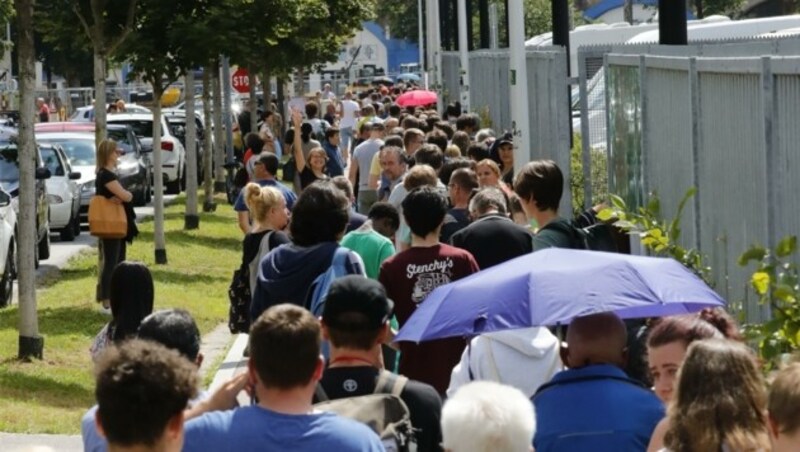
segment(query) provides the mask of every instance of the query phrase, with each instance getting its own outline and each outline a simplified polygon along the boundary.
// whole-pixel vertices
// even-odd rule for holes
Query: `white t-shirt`
[[[341,118],[339,124],[340,128],[353,128],[356,123],[356,114],[360,109],[359,104],[352,100],[346,99],[341,102]]]

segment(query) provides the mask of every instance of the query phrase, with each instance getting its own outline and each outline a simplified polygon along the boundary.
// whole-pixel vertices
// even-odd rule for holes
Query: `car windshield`
[[[126,124],[131,126],[136,136],[141,137],[148,138],[152,138],[153,134],[153,122],[146,120],[114,120],[113,123],[116,124]],[[162,137],[164,133],[162,129]]]
[[[5,143],[0,143],[0,182],[10,182],[15,183],[19,181],[18,154],[16,145],[7,142]]]
[[[65,172],[54,148],[42,148],[41,151],[42,158],[45,166],[50,172],[54,176],[63,176]]]
[[[82,139],[75,138],[71,139],[42,139],[43,142],[50,142],[60,144],[73,166],[94,166],[96,163],[96,155],[95,142],[93,138]]]
[[[126,130],[122,129],[108,129],[107,132],[108,137],[116,141],[118,145],[118,147],[124,149],[125,155],[129,155],[134,150],[133,145],[130,141],[130,136]]]

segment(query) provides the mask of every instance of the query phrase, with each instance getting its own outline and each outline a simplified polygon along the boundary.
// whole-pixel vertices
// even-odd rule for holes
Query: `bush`
[[[572,200],[573,214],[577,217],[584,209],[584,182],[582,148],[580,134],[573,134],[573,145],[571,149],[570,170],[570,185]],[[608,201],[608,184],[607,155],[604,149],[596,149],[590,149],[591,163],[591,172],[592,204],[595,205]]]

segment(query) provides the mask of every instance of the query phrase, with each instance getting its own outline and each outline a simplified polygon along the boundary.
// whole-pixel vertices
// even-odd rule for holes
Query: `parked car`
[[[38,268],[40,260],[47,260],[50,255],[49,220],[49,206],[45,181],[50,177],[49,171],[43,164],[38,144],[36,148],[35,191],[35,197],[37,244],[34,251],[35,268]],[[11,197],[11,202],[15,215],[19,216],[19,180],[20,176],[18,156],[18,149],[15,141],[0,141],[0,182],[3,191],[7,192]]]
[[[186,114],[185,110],[173,109],[162,111],[166,118],[172,134],[178,138],[183,146],[186,147]],[[198,177],[198,181],[202,181],[204,152],[204,141],[207,137],[202,117],[196,113],[195,115],[196,137],[197,171]]]
[[[16,276],[16,260],[15,256],[16,244],[16,236],[15,232],[17,221],[15,212],[11,202],[11,195],[4,191],[0,190],[0,275],[0,307],[8,306],[12,298],[13,288],[13,281]]]
[[[94,106],[79,107],[69,118],[69,122],[94,122],[95,118],[94,110]],[[131,103],[126,105],[124,113],[141,113],[146,114],[151,113],[151,110],[143,106]],[[118,113],[109,113],[112,114],[120,114]]]
[[[172,134],[166,119],[162,114],[161,121],[161,141],[163,178],[165,183],[166,192],[170,194],[178,194],[185,183],[185,149],[180,140]],[[108,124],[122,124],[131,126],[135,135],[138,137],[146,151],[152,151],[153,135],[153,114],[129,114],[125,113],[108,116]]]
[[[49,144],[41,143],[40,150],[44,165],[50,172],[51,176],[46,182],[50,213],[50,230],[59,232],[62,240],[67,241],[72,241],[81,233],[80,224],[80,187],[77,181],[81,178],[81,173],[72,170],[72,166],[63,149],[57,143]]]
[[[37,140],[42,143],[56,143],[62,148],[69,159],[73,170],[81,173],[81,177],[77,180],[80,191],[80,221],[84,223],[88,221],[88,206],[91,198],[95,193],[95,178],[96,154],[94,123],[70,123],[40,123],[35,126]],[[108,124],[107,135],[116,141],[124,152],[119,161],[117,170],[121,185],[134,194],[134,205],[141,206],[151,201],[151,165],[149,155],[135,135],[131,127],[121,124]]]

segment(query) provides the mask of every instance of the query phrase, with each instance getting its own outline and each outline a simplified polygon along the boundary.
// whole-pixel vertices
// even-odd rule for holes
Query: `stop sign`
[[[235,90],[240,93],[248,93],[249,91],[250,83],[248,71],[244,68],[239,68],[233,73],[232,78],[232,85]]]

